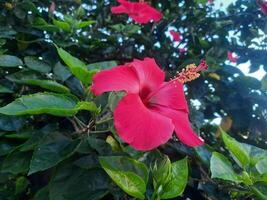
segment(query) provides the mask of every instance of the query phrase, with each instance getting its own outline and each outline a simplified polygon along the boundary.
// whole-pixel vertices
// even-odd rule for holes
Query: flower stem
[[[109,117],[111,118],[108,118],[101,120],[95,122],[96,125],[102,124],[109,121],[113,119],[113,117]]]

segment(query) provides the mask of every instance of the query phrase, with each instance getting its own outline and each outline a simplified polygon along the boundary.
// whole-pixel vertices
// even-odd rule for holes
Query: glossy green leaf
[[[93,102],[79,102],[74,96],[68,95],[49,93],[37,93],[32,95],[26,95],[19,98],[9,104],[5,106],[0,108],[0,113],[7,115],[25,115],[30,114],[28,115],[41,114],[49,114],[57,116],[72,116],[76,114],[80,110],[86,110],[94,112],[98,112],[98,108],[96,106]]]
[[[167,184],[163,186],[162,194],[161,192],[160,195],[161,199],[167,199],[174,198],[182,194],[183,193],[187,183],[188,177],[188,169],[187,158],[184,158],[184,159],[177,161],[171,164],[171,178]]]
[[[146,190],[146,184],[148,180],[148,170],[146,166],[142,163],[133,159],[127,157],[121,156],[107,156],[103,157],[99,157],[99,159],[100,163],[103,168],[111,178],[120,188],[128,194],[132,196],[140,199],[144,199],[145,198],[144,194]]]
[[[242,144],[237,141],[233,138],[231,137],[220,128],[220,130],[222,133],[222,137],[225,144],[230,151],[234,156],[241,164],[243,167],[249,164],[250,160],[249,154],[243,146]]]
[[[51,67],[48,64],[41,60],[35,57],[29,56],[28,56],[24,58],[24,61],[27,67],[33,70],[43,73],[47,73],[51,71]]]
[[[46,136],[38,145],[35,149],[31,160],[29,174],[31,174],[39,171],[43,171],[54,166],[63,160],[71,156],[75,151],[78,147],[80,143],[80,140],[76,140],[72,141],[66,137],[61,134],[54,132],[56,133],[52,133]]]
[[[23,65],[23,63],[18,57],[10,55],[0,55],[0,67],[17,67]]]
[[[77,58],[73,56],[63,49],[58,47],[57,48],[58,53],[61,58],[69,68],[73,75],[77,77],[83,84],[87,86],[88,85],[91,83],[92,77],[97,71],[94,69],[89,71],[87,68],[86,64]]]
[[[240,183],[241,181],[238,176],[234,171],[232,166],[229,160],[223,155],[217,152],[213,152],[210,163],[210,169],[212,174],[211,177],[213,178],[224,179],[222,180],[232,181],[236,183]]]

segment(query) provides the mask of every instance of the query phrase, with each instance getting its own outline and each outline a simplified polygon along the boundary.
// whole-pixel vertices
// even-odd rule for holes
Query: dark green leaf
[[[18,57],[10,55],[0,55],[0,66],[3,67],[17,67],[23,65],[23,63]]]
[[[18,174],[23,173],[27,173],[29,168],[31,158],[32,154],[31,152],[26,152],[14,151],[8,155],[3,162],[1,171],[7,173]]]
[[[66,137],[61,134],[57,133],[51,133],[43,139],[35,149],[33,155],[30,165],[29,175],[36,172],[45,170],[54,166],[63,160],[69,157],[75,152],[78,147],[80,143],[80,140],[76,140],[72,141]]]
[[[109,185],[107,184],[109,183],[108,178],[103,171],[99,169],[95,169],[89,170],[82,169],[76,166],[65,166],[62,170],[62,168],[58,169],[56,173],[51,181],[49,185],[49,200],[98,200],[103,198],[107,194]]]
[[[29,56],[24,58],[24,61],[28,68],[32,69],[33,70],[38,71],[42,73],[47,73],[51,71],[51,67],[48,64],[41,60],[35,57],[34,57]]]

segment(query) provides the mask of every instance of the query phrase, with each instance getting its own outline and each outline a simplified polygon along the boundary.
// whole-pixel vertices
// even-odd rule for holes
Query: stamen
[[[144,3],[144,0],[139,0],[139,3]]]
[[[177,72],[177,77],[176,77],[172,80],[178,81],[182,83],[185,83],[196,79],[200,76],[199,72],[205,70],[209,69],[208,68],[207,64],[206,64],[205,60],[201,60],[201,63],[197,66],[194,64],[187,65],[185,69],[184,70],[183,68],[181,72]]]

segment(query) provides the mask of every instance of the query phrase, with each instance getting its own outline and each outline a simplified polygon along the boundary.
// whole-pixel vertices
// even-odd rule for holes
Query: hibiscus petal
[[[150,109],[172,119],[173,122],[175,127],[175,131],[177,136],[181,142],[191,147],[194,147],[203,145],[204,143],[203,139],[202,139],[197,135],[194,132],[191,127],[190,122],[188,118],[188,113],[182,111],[178,111],[170,109],[165,107],[159,106],[155,106],[151,108]]]
[[[163,83],[165,78],[165,74],[158,66],[153,58],[146,58],[142,61],[143,60],[133,59],[135,60],[131,63],[130,63],[132,67],[136,70],[137,75],[139,78],[141,90],[140,93],[141,96],[144,97],[157,88]]]
[[[128,14],[133,20],[141,24],[145,24],[151,21],[152,20],[156,22],[160,21],[161,20],[163,16],[162,13],[157,10],[149,5],[150,4],[144,3],[133,3],[132,12]]]
[[[188,107],[184,93],[183,86],[184,85],[176,81],[171,81],[169,82],[165,82],[157,91],[152,93],[149,97],[149,101],[148,99],[150,105],[159,105],[170,108],[176,110],[183,110],[183,111],[188,113],[189,110]]]
[[[102,94],[103,92],[112,91],[124,91],[132,93],[138,93],[139,91],[139,80],[133,68],[128,66],[118,66],[116,67],[112,67],[114,68],[104,70],[96,74],[93,78],[93,82],[91,88],[91,92],[92,90],[93,94],[98,95]]]
[[[145,151],[153,149],[167,142],[170,138],[173,132],[174,128],[172,121],[168,118],[150,110],[147,108],[145,106],[137,94],[128,94],[119,102],[114,112],[114,123],[119,136],[123,139],[122,140],[129,144],[137,150]]]
[[[112,13],[117,14],[127,13],[128,11],[127,7],[126,9],[125,6],[121,5],[113,7],[112,6],[111,11]]]

